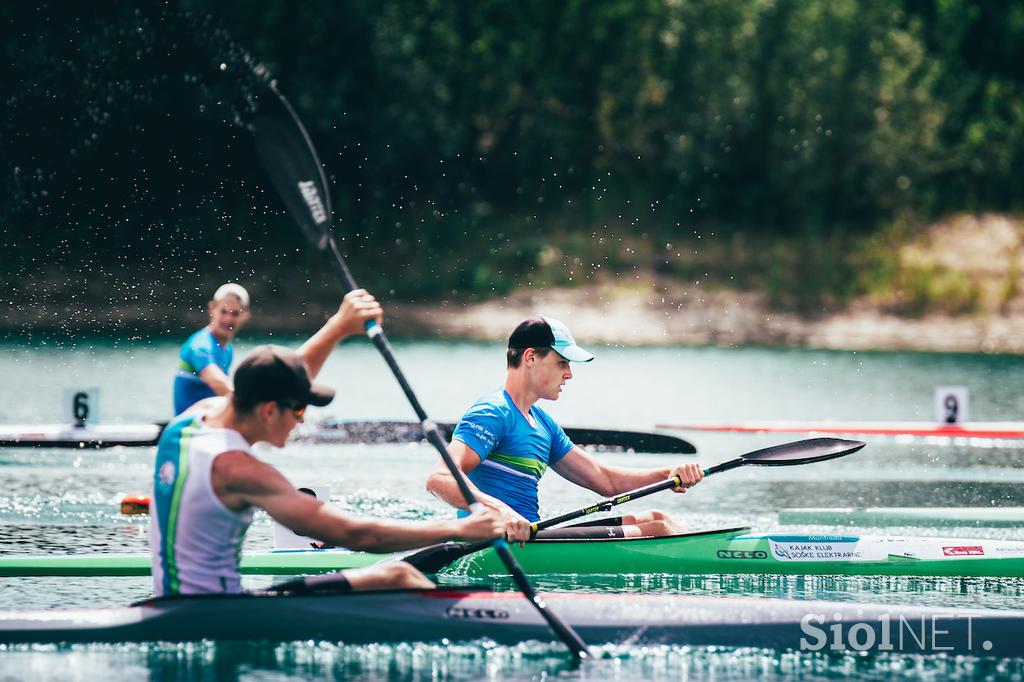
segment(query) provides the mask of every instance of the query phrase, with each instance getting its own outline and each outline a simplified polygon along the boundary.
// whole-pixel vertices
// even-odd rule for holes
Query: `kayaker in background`
[[[191,335],[179,352],[179,366],[174,382],[174,409],[177,416],[200,400],[214,396],[226,395],[232,388],[229,372],[233,357],[233,349],[231,343],[238,331],[250,318],[250,300],[248,292],[240,285],[235,283],[226,283],[218,288],[208,303],[209,324]]]
[[[522,321],[510,335],[507,353],[507,378],[503,389],[482,397],[468,410],[456,426],[448,450],[457,465],[465,472],[480,502],[503,515],[507,539],[521,543],[530,539],[530,523],[539,520],[538,483],[548,467],[568,480],[606,497],[678,476],[683,483],[675,492],[684,492],[703,478],[703,470],[696,464],[643,470],[605,465],[571,442],[561,427],[535,403],[540,399],[557,400],[564,384],[572,378],[571,362],[590,362],[595,356],[578,346],[565,324],[549,317],[535,316]],[[653,510],[538,532],[537,537],[581,538],[662,536],[682,533],[683,529],[662,511]],[[432,470],[427,482],[427,490],[454,507],[465,510],[464,501],[451,474],[441,465]]]
[[[503,533],[502,517],[488,509],[458,521],[408,522],[353,517],[296,489],[277,469],[255,457],[250,445],[261,440],[281,448],[293,429],[302,421],[307,405],[324,406],[333,399],[334,390],[311,383],[335,345],[343,338],[364,332],[365,321],[382,319],[382,309],[374,297],[361,289],[348,293],[336,314],[296,352],[279,346],[260,346],[247,355],[234,374],[234,390],[229,396],[204,399],[168,425],[158,442],[149,532],[155,595],[241,592],[239,568],[240,546],[257,507],[296,533],[350,549],[387,552],[416,548],[452,539],[469,541],[490,539]],[[382,565],[343,571],[331,584],[356,590],[434,586],[424,575],[405,562],[389,562]]]

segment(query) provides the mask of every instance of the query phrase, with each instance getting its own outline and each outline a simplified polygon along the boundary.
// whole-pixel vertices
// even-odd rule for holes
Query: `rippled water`
[[[573,670],[559,646],[531,642],[512,647],[494,646],[486,642],[443,646],[418,644],[352,646],[307,642],[283,643],[201,643],[190,644],[102,645],[63,647],[18,647],[0,651],[0,672],[12,679],[44,679],[59,669],[64,680],[151,678],[161,680],[198,679],[235,680],[466,680],[489,679],[512,680],[564,679],[569,680],[630,680],[649,679],[694,680],[792,680],[846,679],[859,680],[923,679],[939,681],[1020,679],[1024,665],[1020,660],[967,659],[941,656],[869,656],[786,653],[751,648],[731,649],[700,647],[627,647],[610,645],[594,647],[595,660]]]
[[[929,420],[934,385],[969,385],[974,419],[1011,421],[1024,413],[1024,360],[1010,357],[772,350],[595,348],[599,360],[577,369],[561,400],[546,406],[565,424],[644,429],[658,422],[764,419]],[[599,661],[573,673],[559,647],[535,644],[503,648],[482,642],[463,645],[342,646],[308,643],[54,647],[18,648],[0,654],[0,677],[27,678],[58,669],[83,679],[135,676],[246,679],[336,678],[355,679],[524,679],[548,676],[593,679],[859,678],[985,679],[1024,674],[1020,662],[940,658],[824,656],[734,649],[604,647]],[[633,506],[665,508],[693,530],[748,525],[761,532],[776,529],[779,508],[809,506],[1024,506],[1024,468],[1017,443],[875,438],[861,453],[823,465],[769,470],[746,468],[714,477],[686,495],[662,494]],[[0,553],[146,552],[145,519],[117,513],[121,496],[147,490],[153,453],[149,447],[102,450],[0,449]],[[166,341],[124,340],[57,345],[38,343],[0,345],[0,373],[10,388],[0,394],[0,423],[58,421],[67,388],[98,387],[105,422],[145,422],[168,418],[176,346]],[[548,576],[535,579],[542,590],[613,591],[743,595],[956,606],[1019,607],[1024,586],[1023,580],[767,576]],[[412,519],[448,514],[422,487],[436,455],[423,445],[296,445],[262,453],[298,484],[329,484],[334,502],[354,513]],[[504,354],[498,344],[399,343],[398,356],[428,411],[437,418],[453,419],[477,396],[501,384]],[[336,403],[318,414],[352,418],[409,418],[410,412],[387,370],[369,346],[354,343],[337,351],[320,378],[340,389]],[[149,596],[149,578],[0,578],[0,609],[119,605]],[[709,464],[798,437],[688,433],[699,449],[698,461]],[[842,528],[845,532],[1008,538],[1022,538],[1014,528]],[[549,515],[577,507],[595,498],[551,474],[542,482],[543,507]],[[663,466],[674,460],[656,454],[604,453],[598,456],[622,466]],[[271,548],[273,531],[266,515],[259,515],[246,540],[249,548]],[[831,526],[786,527],[787,532],[835,532]],[[275,580],[270,577],[248,577],[245,584],[259,588]]]

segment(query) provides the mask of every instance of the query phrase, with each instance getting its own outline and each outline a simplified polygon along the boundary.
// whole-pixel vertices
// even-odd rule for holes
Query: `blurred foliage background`
[[[1021,211],[1024,200],[1024,2],[995,0],[523,0],[519,2],[450,0],[310,0],[305,2],[220,0],[137,3],[6,3],[0,7],[5,115],[0,123],[2,284],[10,307],[52,302],[201,300],[210,284],[230,277],[280,294],[323,281],[323,267],[307,253],[260,170],[251,142],[252,111],[268,80],[275,80],[306,122],[330,176],[339,242],[366,286],[400,299],[475,298],[505,294],[520,284],[539,287],[617,278],[627,281],[653,276],[700,279],[714,286],[761,289],[779,304],[813,312],[907,275],[893,271],[891,255],[902,237],[923,222],[961,211]]]

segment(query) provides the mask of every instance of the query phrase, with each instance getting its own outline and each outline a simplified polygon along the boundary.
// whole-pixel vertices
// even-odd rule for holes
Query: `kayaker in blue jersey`
[[[520,323],[510,336],[507,353],[507,378],[503,389],[481,397],[457,423],[448,451],[467,476],[482,505],[500,512],[506,521],[506,538],[521,542],[530,539],[530,523],[539,520],[538,483],[549,467],[568,480],[606,497],[678,476],[684,484],[674,490],[682,493],[703,479],[703,469],[695,463],[654,469],[638,469],[607,466],[570,441],[561,427],[536,403],[539,399],[557,400],[565,383],[572,378],[571,362],[590,362],[595,356],[577,345],[566,325],[550,317],[534,316]],[[678,534],[684,531],[664,512],[654,510],[539,532],[538,537],[640,537]],[[443,466],[437,466],[428,478],[427,489],[445,502],[464,511],[464,501],[452,476]]]
[[[279,346],[261,346],[253,350],[235,371],[232,394],[203,400],[168,424],[158,443],[151,508],[150,537],[155,595],[241,592],[239,561],[243,540],[257,507],[299,534],[337,546],[376,552],[396,552],[454,539],[470,541],[491,539],[503,533],[503,519],[487,509],[462,520],[396,521],[355,517],[298,490],[274,467],[257,458],[250,445],[261,441],[280,447],[303,418],[307,405],[324,406],[334,398],[333,389],[311,383],[338,341],[361,332],[369,319],[381,320],[381,305],[363,289],[348,293],[338,312],[296,352]],[[395,561],[342,572],[330,580],[335,589],[431,588],[434,584],[409,564]]]
[[[232,388],[229,374],[233,356],[232,342],[238,331],[249,319],[249,295],[243,287],[234,283],[227,283],[218,288],[207,305],[210,323],[189,337],[180,350],[178,371],[174,383],[174,403],[175,415],[180,414],[200,400],[217,395],[226,395]]]

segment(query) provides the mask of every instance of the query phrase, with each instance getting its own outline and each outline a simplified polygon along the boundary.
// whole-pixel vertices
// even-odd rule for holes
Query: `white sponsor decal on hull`
[[[843,542],[803,542],[777,541],[769,539],[772,554],[778,561],[858,561],[869,560],[859,548],[857,541]]]
[[[793,537],[777,536],[767,538],[772,556],[778,561],[889,561],[901,559],[914,560],[965,560],[982,559],[994,556],[1002,558],[1024,558],[1024,543],[1017,541],[975,540],[940,538],[886,537],[865,536],[861,537],[825,536],[819,537]]]

